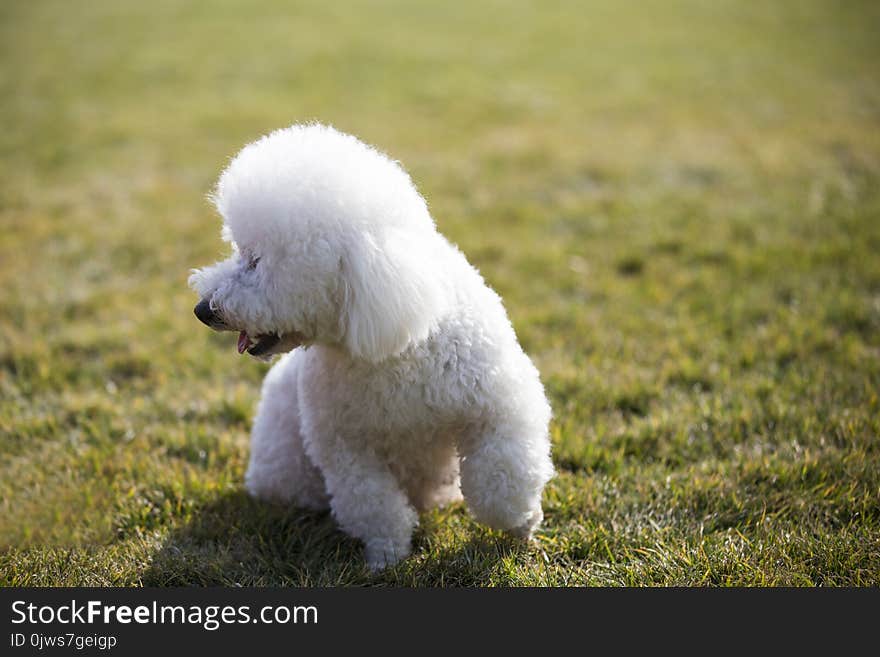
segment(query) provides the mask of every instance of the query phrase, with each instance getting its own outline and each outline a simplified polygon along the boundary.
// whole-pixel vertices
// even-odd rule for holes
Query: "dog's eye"
[[[252,257],[248,262],[247,267],[247,271],[251,271],[255,269],[261,258],[257,257]]]

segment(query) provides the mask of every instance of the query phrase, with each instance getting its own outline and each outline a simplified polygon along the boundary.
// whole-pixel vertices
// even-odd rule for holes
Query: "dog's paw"
[[[543,512],[541,508],[539,508],[533,512],[523,524],[507,531],[509,534],[516,538],[527,541],[531,540],[534,532],[543,520]]]
[[[395,564],[410,555],[410,549],[409,545],[402,546],[394,544],[392,541],[384,539],[375,539],[365,543],[365,556],[366,564],[370,571],[375,573]]]
[[[252,498],[264,502],[280,504],[292,504],[299,508],[319,511],[326,510],[329,506],[329,497],[326,492],[323,481],[315,470],[274,470],[267,468],[257,468],[252,464],[245,476],[245,489]]]

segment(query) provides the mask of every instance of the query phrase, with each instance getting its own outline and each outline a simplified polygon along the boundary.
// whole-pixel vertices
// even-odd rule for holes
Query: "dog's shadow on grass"
[[[353,586],[376,585],[417,586],[480,586],[497,582],[502,559],[523,549],[515,542],[473,526],[468,533],[473,537],[466,541],[439,541],[437,536],[442,530],[444,516],[455,515],[460,524],[467,515],[462,508],[428,514],[414,537],[413,556],[395,567],[379,573],[371,573],[364,567],[362,545],[340,531],[329,513],[309,511],[255,501],[242,491],[234,491],[196,508],[185,521],[168,535],[142,576],[142,584],[149,586]]]
[[[242,491],[233,491],[196,508],[186,520],[169,534],[142,577],[143,584],[148,586],[309,585],[328,585],[354,582],[366,575],[359,562],[360,548],[358,543],[341,533],[328,513],[320,513],[256,501]]]

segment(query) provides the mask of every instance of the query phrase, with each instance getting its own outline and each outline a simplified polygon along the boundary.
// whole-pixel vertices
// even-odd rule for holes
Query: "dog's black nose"
[[[223,323],[211,307],[209,299],[206,298],[201,300],[194,308],[194,313],[200,321],[210,327],[214,328]]]

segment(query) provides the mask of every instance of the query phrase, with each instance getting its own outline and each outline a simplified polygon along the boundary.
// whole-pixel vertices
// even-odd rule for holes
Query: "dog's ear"
[[[342,263],[344,296],[342,318],[345,345],[353,355],[375,362],[400,353],[410,344],[424,339],[436,321],[442,307],[442,290],[432,255],[419,240],[408,240],[402,235],[393,233],[377,238],[367,237],[345,252]]]

